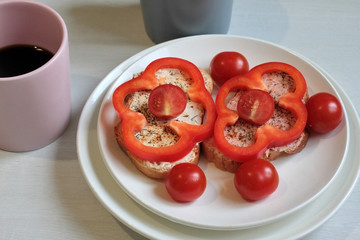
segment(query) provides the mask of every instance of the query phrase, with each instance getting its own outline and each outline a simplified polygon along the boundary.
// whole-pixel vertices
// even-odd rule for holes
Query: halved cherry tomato
[[[315,132],[320,133],[326,133],[331,131],[339,125],[342,120],[343,112],[342,107],[338,99],[334,96],[328,93],[322,92],[323,93],[318,93],[310,97],[306,104],[308,115],[307,124],[309,128]]]
[[[263,124],[269,120],[272,116],[274,111],[275,105],[273,99],[270,94],[264,91],[255,89],[251,89],[243,93],[239,99],[238,103],[237,108],[238,113],[241,118],[251,123],[259,125]]]
[[[164,120],[168,120],[176,117],[182,113],[186,109],[187,98],[185,93],[180,87],[170,84],[165,84],[157,87],[151,91],[148,102],[148,105],[151,112],[153,114],[157,117]]]
[[[226,51],[217,54],[212,60],[210,64],[210,74],[214,81],[220,86],[229,79],[234,76],[243,74],[249,71],[249,65],[247,59],[241,54],[237,52],[231,51]]]
[[[194,164],[190,163],[181,163],[174,166],[165,177],[165,183],[166,189],[169,194],[175,201],[180,202],[187,202],[194,201],[202,195],[205,190],[207,184],[206,177],[204,173],[200,167]]]
[[[234,176],[234,183],[235,187],[240,194],[245,200],[252,201],[256,201],[264,198],[268,196],[274,192],[277,188],[279,184],[279,177],[276,169],[270,162],[263,159],[256,159],[247,161],[240,165]]]

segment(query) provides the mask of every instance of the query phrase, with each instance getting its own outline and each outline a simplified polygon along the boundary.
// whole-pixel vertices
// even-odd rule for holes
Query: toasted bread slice
[[[136,134],[137,139],[146,145],[157,147],[168,146],[175,143],[179,137],[167,126],[168,121],[162,121],[156,118],[150,111],[147,104],[150,93],[149,91],[139,91],[127,96],[125,100],[125,105],[132,110],[140,112],[146,117],[148,124],[142,131]],[[167,173],[173,166],[182,162],[188,162],[197,164],[199,160],[200,150],[199,144],[195,145],[191,152],[181,159],[174,162],[151,162],[138,158],[128,150],[125,146],[121,128],[121,123],[120,121],[116,127],[115,125],[115,136],[119,145],[122,149],[129,157],[137,168],[144,174],[149,177],[157,179],[161,179],[165,177]],[[191,79],[186,72],[181,71],[177,69],[161,69],[154,74],[162,84],[173,84],[182,88],[185,93],[191,84]],[[177,121],[186,122],[191,124],[200,125],[202,122],[204,114],[204,110],[201,104],[192,101],[188,98],[186,109],[182,114],[175,119]],[[205,71],[200,69],[203,75],[206,89],[211,93],[213,89],[213,82],[209,74]]]
[[[294,124],[296,120],[292,113],[282,108],[277,105],[280,97],[287,93],[295,91],[295,84],[292,78],[288,74],[281,72],[274,72],[274,73],[263,74],[263,79],[269,93],[273,98],[276,106],[274,112],[273,117],[268,120],[265,124],[270,124],[280,129],[287,130]],[[225,138],[232,144],[241,147],[247,147],[255,142],[254,136],[258,126],[252,124],[245,121],[246,120],[239,119],[235,125],[229,126],[225,129]],[[210,161],[214,162],[215,166],[223,170],[231,172],[235,172],[241,163],[233,161],[219,151],[216,146],[213,138],[211,138],[202,142],[202,150],[206,158]],[[280,156],[283,153],[290,154],[300,152],[305,146],[308,139],[308,133],[305,129],[299,138],[291,143],[284,146],[274,147],[267,150],[262,157],[267,160],[273,160]],[[236,111],[238,101],[243,91],[238,91],[230,100],[227,104],[228,108]],[[303,101],[306,102],[308,98],[307,92],[304,97]]]

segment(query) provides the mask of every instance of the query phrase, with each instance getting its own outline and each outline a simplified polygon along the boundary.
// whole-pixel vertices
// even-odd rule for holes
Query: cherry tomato
[[[337,127],[340,123],[342,121],[343,113],[342,107],[338,99],[334,96],[328,93],[322,92],[323,93],[318,93],[309,98],[306,104],[308,114],[308,118],[307,123],[308,127],[315,132],[320,133],[326,133],[331,131]]]
[[[279,182],[279,177],[275,167],[268,161],[261,159],[255,159],[244,162],[242,165],[241,164],[235,174],[234,181],[235,187],[240,194],[243,198],[249,201],[256,201],[264,198],[273,193],[277,189]]]
[[[210,64],[210,74],[214,81],[220,86],[227,80],[234,76],[238,75],[243,74],[249,71],[249,65],[247,59],[241,54],[237,52],[229,51],[225,51],[227,52],[222,52],[217,54],[212,60]]]
[[[174,118],[181,114],[186,108],[187,98],[185,93],[180,87],[170,84],[165,84],[159,86],[152,90],[149,97],[148,104],[150,110],[152,114],[161,119],[166,120]]]
[[[165,177],[165,183],[166,189],[169,194],[175,201],[180,202],[188,202],[193,201],[201,196],[205,190],[207,184],[205,175],[201,168],[194,164],[190,163],[181,163],[174,166]]]
[[[260,125],[263,124],[272,117],[274,111],[275,105],[273,99],[270,94],[266,92],[261,90],[252,89],[244,92],[239,99],[237,107],[238,115],[245,120],[252,123]]]

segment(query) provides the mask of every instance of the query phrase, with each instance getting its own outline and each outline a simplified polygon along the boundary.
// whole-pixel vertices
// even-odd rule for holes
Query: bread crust
[[[124,104],[131,109],[143,113],[149,124],[148,130],[149,134],[148,135],[141,133],[138,139],[145,144],[159,147],[160,146],[166,146],[170,140],[176,140],[177,137],[165,130],[166,126],[166,121],[160,121],[153,116],[149,111],[147,105],[148,92],[143,91],[143,92],[132,94],[126,97]],[[150,162],[136,156],[126,148],[121,128],[121,121],[114,128],[115,137],[120,147],[133,163],[138,170],[148,177],[156,179],[163,179],[174,165],[184,162],[198,164],[200,155],[200,143],[196,144],[190,152],[182,159],[172,162]],[[193,124],[201,124],[204,114],[204,110],[200,104],[188,101],[187,106],[183,114],[175,120],[184,121]],[[184,84],[183,78],[188,79],[186,73],[179,72],[182,76],[180,76],[177,70],[169,75],[167,71],[174,71],[169,69],[161,69],[156,73],[156,77],[160,79],[164,83],[169,83],[180,86],[185,92],[189,86],[188,82]],[[213,89],[213,82],[209,74],[205,70],[200,69],[204,79],[206,89],[211,93]],[[156,136],[163,136],[157,140]],[[152,132],[156,131],[155,136]]]
[[[238,168],[242,163],[234,161],[227,157],[217,148],[213,137],[208,139],[201,143],[202,152],[208,161],[213,162],[216,167],[224,171],[235,173]],[[274,147],[269,149],[265,152],[261,158],[266,159],[264,160],[272,161],[285,154],[294,154],[300,152],[306,145],[308,140],[309,134],[307,130],[305,130],[298,139],[291,143],[287,145],[279,147]]]

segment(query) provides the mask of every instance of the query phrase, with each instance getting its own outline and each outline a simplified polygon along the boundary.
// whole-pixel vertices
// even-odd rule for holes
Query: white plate
[[[335,81],[328,75],[327,79],[335,86],[343,101],[349,118],[348,126],[351,130],[349,134],[349,141],[348,154],[344,160],[343,165],[338,175],[324,192],[316,199],[300,210],[268,225],[241,230],[227,231],[215,231],[189,227],[169,221],[150,212],[134,202],[118,185],[109,172],[102,159],[98,144],[97,133],[97,122],[99,109],[104,96],[108,88],[115,80],[130,64],[151,51],[168,44],[164,43],[153,47],[138,54],[119,65],[101,82],[90,96],[83,109],[79,122],[77,136],[77,146],[79,159],[85,178],[94,194],[108,211],[115,217],[132,229],[149,238],[164,239],[235,239],[290,239],[296,239],[305,235],[318,227],[333,215],[344,202],[352,191],[359,175],[360,163],[360,149],[356,147],[356,142],[360,141],[360,123],[354,107],[349,99]],[[323,72],[317,65],[316,67]],[[182,40],[175,40],[171,42]]]
[[[276,192],[264,200],[256,202],[248,202],[243,200],[236,191],[233,184],[233,174],[219,170],[202,156],[199,164],[207,176],[207,187],[203,195],[194,202],[187,204],[180,204],[172,200],[167,193],[163,181],[159,181],[148,178],[138,171],[118,146],[114,136],[114,127],[119,121],[112,105],[112,93],[118,85],[132,78],[133,74],[142,71],[152,61],[158,58],[168,56],[184,58],[191,61],[203,69],[207,69],[212,57],[218,52],[228,50],[241,52],[246,56],[251,67],[269,61],[279,61],[288,63],[299,69],[307,80],[310,93],[322,91],[338,94],[326,77],[305,60],[281,47],[261,41],[247,38],[223,36],[203,36],[195,38],[189,38],[171,43],[144,55],[125,70],[116,80],[105,96],[99,113],[98,130],[99,143],[105,162],[114,178],[129,196],[148,209],[170,220],[190,226],[209,229],[224,230],[248,228],[265,224],[285,216],[299,209],[317,197],[329,184],[339,170],[347,150],[348,136],[347,117],[335,131],[325,135],[315,135],[310,138],[306,147],[302,152],[289,156],[283,157],[273,162],[278,171],[280,178],[280,183]]]

